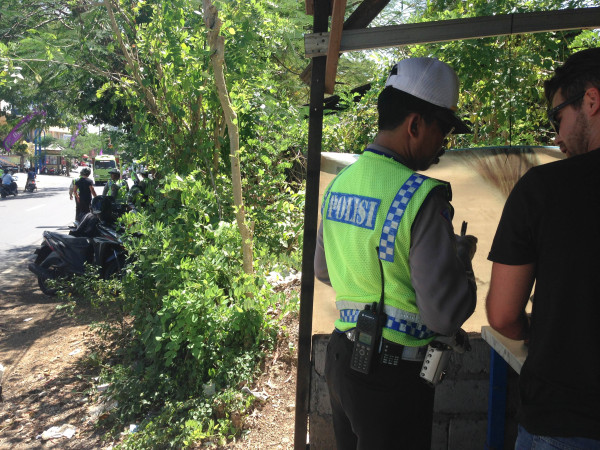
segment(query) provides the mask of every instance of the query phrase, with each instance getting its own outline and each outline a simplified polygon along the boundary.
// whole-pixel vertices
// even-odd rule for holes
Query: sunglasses
[[[444,138],[447,138],[454,131],[455,127],[455,126],[447,121],[446,117],[439,113],[435,113],[437,114],[434,114],[436,120]]]
[[[567,106],[576,102],[581,99],[585,95],[585,91],[581,92],[581,93],[574,96],[562,103],[553,108],[548,110],[547,113],[548,119],[552,127],[557,134],[559,133],[560,125],[560,119],[556,119],[556,114],[562,109]]]

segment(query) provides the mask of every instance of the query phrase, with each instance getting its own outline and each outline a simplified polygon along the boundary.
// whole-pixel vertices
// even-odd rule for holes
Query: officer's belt
[[[428,339],[436,334],[426,326],[421,320],[419,315],[414,313],[410,313],[386,304],[384,308],[387,318],[384,328],[391,330],[400,332],[418,339]],[[360,312],[362,308],[357,308],[358,304],[346,301],[337,301],[336,306],[339,311],[341,322],[352,323],[356,323]]]
[[[427,345],[415,347],[405,346],[401,344],[394,343],[388,340],[382,338],[386,344],[390,346],[395,347],[396,351],[395,353],[402,350],[401,359],[408,361],[423,361],[425,357],[427,350],[428,346]],[[356,329],[354,328],[343,333],[352,343],[356,340]]]

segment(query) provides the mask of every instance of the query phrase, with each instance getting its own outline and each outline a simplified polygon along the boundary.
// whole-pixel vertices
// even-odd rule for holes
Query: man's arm
[[[94,188],[93,183],[88,187],[90,187],[90,191],[92,195],[92,197],[96,197],[97,195]]]
[[[329,277],[326,260],[324,248],[323,237],[323,224],[321,220],[317,236],[317,241],[314,260],[314,266],[315,274],[316,278],[327,285],[331,286],[331,283]]]
[[[411,234],[411,245],[409,259],[411,274],[411,281],[416,293],[416,303],[422,320],[428,328],[441,335],[451,336],[459,330],[461,326],[472,314],[477,302],[476,285],[470,261],[461,261],[457,252],[456,238],[451,221],[450,205],[439,189],[431,192],[421,208],[413,224]]]
[[[486,300],[486,308],[489,324],[497,331],[508,338],[518,340],[529,338],[529,320],[526,315],[525,308],[531,292],[535,276],[535,264],[515,265],[507,265],[493,262],[490,288]]]

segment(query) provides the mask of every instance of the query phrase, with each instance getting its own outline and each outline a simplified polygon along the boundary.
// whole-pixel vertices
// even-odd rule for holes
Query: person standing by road
[[[453,210],[450,204],[450,185],[415,172],[427,169],[440,159],[446,137],[452,133],[468,133],[469,129],[455,114],[458,98],[458,77],[450,66],[434,58],[413,58],[400,61],[393,69],[378,99],[378,132],[374,142],[367,147],[357,161],[339,174],[328,187],[323,199],[322,216],[315,257],[315,273],[318,279],[332,286],[336,293],[336,306],[340,313],[328,345],[325,372],[330,395],[337,449],[429,449],[431,440],[434,390],[419,378],[427,345],[438,335],[453,336],[474,310],[476,303],[476,286],[471,263],[477,240],[474,236],[455,236],[452,224]],[[377,327],[376,339],[363,339],[359,323],[382,305],[386,317]],[[359,355],[363,344],[371,347],[372,363],[361,366],[353,356]]]
[[[80,172],[80,178],[75,182],[74,193],[76,204],[76,220],[80,221],[84,215],[90,212],[90,208],[92,197],[96,197],[96,193],[92,182],[89,178],[91,172],[89,168],[85,167]]]
[[[73,178],[69,186],[69,194],[70,200],[73,200],[74,196],[75,185],[77,181],[81,178],[81,173],[77,178]],[[77,222],[79,215],[79,208],[77,203],[77,199],[75,199],[76,207],[76,214],[75,219]]]
[[[573,53],[544,85],[546,98],[550,106],[548,116],[556,134],[555,142],[568,159],[532,168],[520,179],[507,199],[489,256],[493,263],[490,287],[486,301],[488,319],[491,326],[510,339],[525,339],[528,345],[528,356],[522,368],[519,380],[521,402],[518,414],[519,428],[515,449],[600,449],[600,356],[595,346],[600,342],[600,283],[598,275],[598,256],[600,252],[600,234],[598,228],[598,212],[600,202],[600,47]],[[531,318],[524,312],[535,281]]]
[[[122,203],[126,203],[126,200],[129,189],[128,185],[126,181],[120,179],[120,172],[117,168],[112,168],[109,172],[111,178],[104,187],[102,195],[106,197],[109,196],[113,198],[115,202]]]

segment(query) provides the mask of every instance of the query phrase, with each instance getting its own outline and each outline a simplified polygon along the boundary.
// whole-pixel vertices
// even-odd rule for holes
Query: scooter
[[[86,263],[92,264],[98,267],[102,278],[107,279],[119,273],[125,265],[126,252],[122,242],[116,230],[104,224],[99,220],[93,220],[94,216],[99,215],[100,211],[92,206],[92,213],[87,215],[82,221],[83,226],[77,227],[79,232],[71,231],[72,236],[44,230],[42,245],[35,251],[36,257],[35,262],[28,265],[28,269],[37,276],[40,289],[47,295],[56,295],[56,290],[48,285],[48,279],[66,278],[71,276],[84,274]]]
[[[35,262],[28,265],[28,269],[38,277],[38,284],[43,293],[47,295],[56,295],[56,289],[48,286],[48,280],[52,279],[65,278],[75,275],[83,275],[85,271],[85,263],[93,264],[99,268],[102,279],[108,279],[117,274],[125,266],[125,250],[120,239],[114,230],[105,227],[103,234],[97,238],[77,237],[44,230],[43,236],[44,240],[41,246],[35,251],[36,257]]]
[[[18,193],[18,188],[16,183],[14,182],[13,182],[9,185],[2,184],[0,188],[0,195],[3,199],[10,195],[16,196]]]
[[[35,179],[28,179],[26,182],[25,189],[24,187],[24,192],[34,192],[34,190],[37,190],[37,186],[36,181]]]

